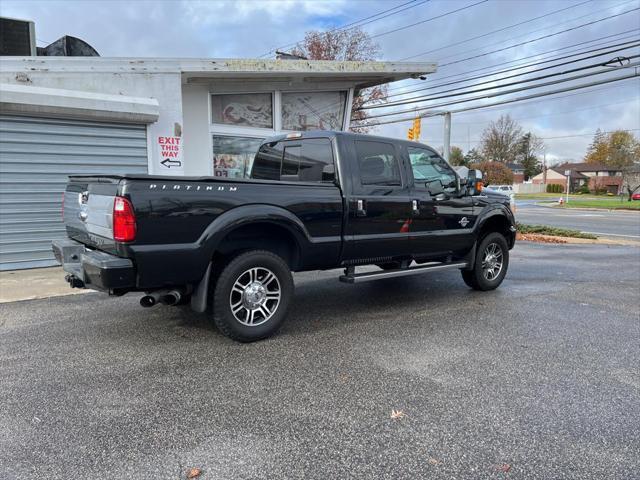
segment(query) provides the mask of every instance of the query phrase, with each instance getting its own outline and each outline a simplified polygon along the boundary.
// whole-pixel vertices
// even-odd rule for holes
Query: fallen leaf
[[[188,479],[193,479],[198,477],[202,474],[202,470],[199,468],[193,467],[195,468],[191,468],[188,473],[187,476]]]
[[[392,410],[391,415],[391,419],[399,419],[405,417],[406,415],[403,411],[399,410]]]
[[[511,467],[509,464],[502,464],[497,466],[497,470],[498,470],[505,473],[510,471]]]
[[[428,463],[435,466],[435,465],[439,465],[441,462],[438,460],[434,458],[430,457],[428,460]]]

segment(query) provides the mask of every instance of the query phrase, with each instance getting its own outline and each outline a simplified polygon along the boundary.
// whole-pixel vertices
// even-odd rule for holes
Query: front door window
[[[435,191],[443,191],[449,193],[455,193],[457,190],[457,178],[453,170],[446,161],[433,151],[429,149],[409,146],[408,151],[414,178],[416,185],[424,185],[428,190]]]

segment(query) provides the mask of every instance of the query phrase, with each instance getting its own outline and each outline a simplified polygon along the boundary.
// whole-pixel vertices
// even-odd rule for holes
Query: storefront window
[[[212,115],[212,123],[217,124],[224,124],[262,128],[273,128],[273,116],[272,93],[251,93],[249,94],[227,94],[211,95]]]
[[[298,92],[282,93],[282,129],[287,130],[303,131],[310,130],[341,130],[343,125],[346,102],[346,92]]]
[[[255,155],[263,139],[261,138],[238,137],[213,135],[213,154],[214,176],[218,177],[237,178],[245,178],[249,176]]]

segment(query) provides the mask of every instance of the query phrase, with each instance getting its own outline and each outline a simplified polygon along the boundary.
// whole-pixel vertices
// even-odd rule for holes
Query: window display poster
[[[306,131],[311,130],[342,130],[346,100],[346,92],[340,91],[338,92],[292,92],[282,93],[282,121],[284,130]]]
[[[228,178],[245,178],[249,176],[255,155],[263,139],[259,138],[219,136],[213,135],[213,168],[214,176]]]
[[[216,123],[263,128],[273,128],[273,118],[272,93],[253,93],[251,94],[220,94],[211,96],[212,108],[212,123]]]

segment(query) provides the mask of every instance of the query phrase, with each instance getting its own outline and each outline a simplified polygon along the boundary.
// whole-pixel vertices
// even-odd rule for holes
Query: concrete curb
[[[12,302],[86,293],[93,292],[93,290],[77,289],[71,289],[69,285],[64,280],[64,272],[61,267],[52,267],[48,268],[43,268],[0,272],[0,304]]]

